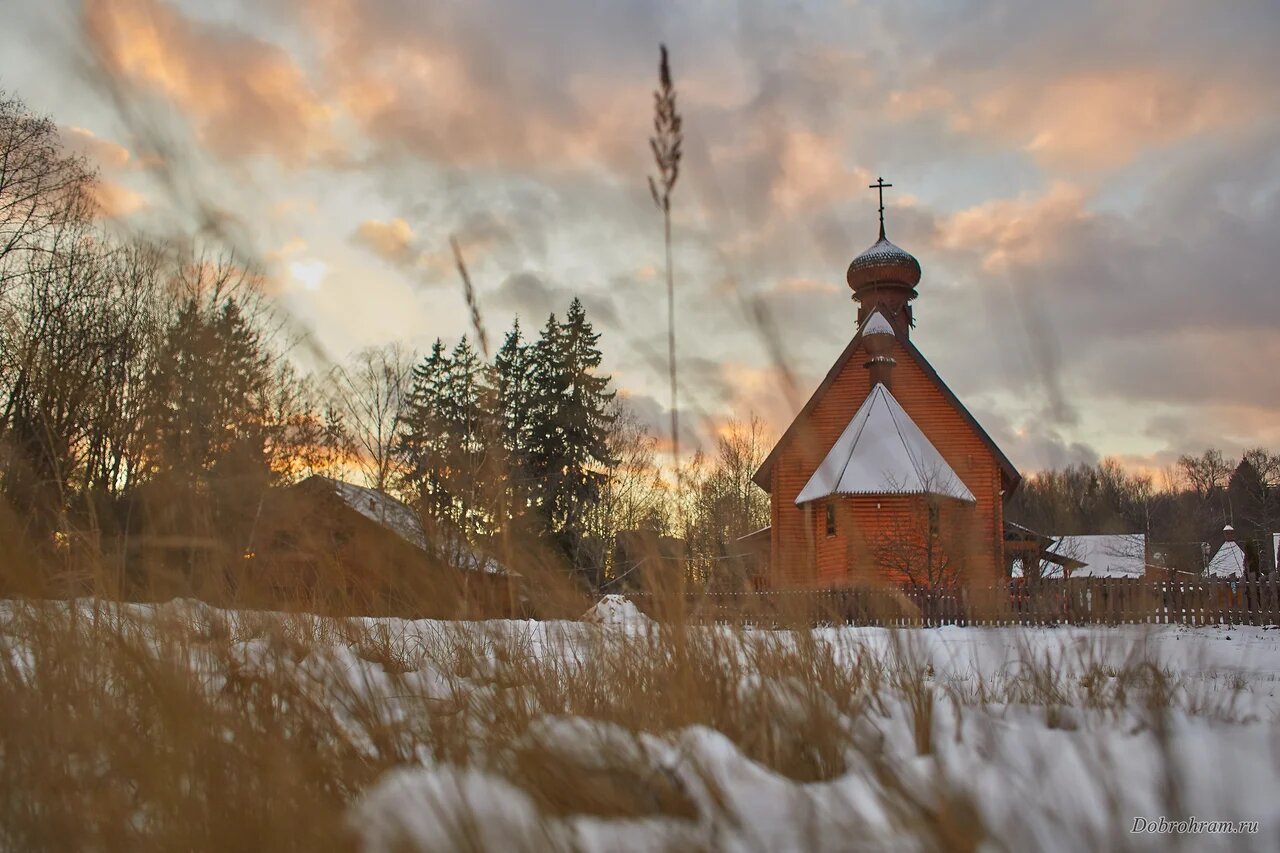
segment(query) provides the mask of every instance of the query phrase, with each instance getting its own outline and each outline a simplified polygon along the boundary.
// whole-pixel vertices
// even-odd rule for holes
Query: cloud
[[[770,198],[777,214],[790,214],[812,209],[817,206],[845,200],[859,196],[873,178],[870,172],[863,168],[847,168],[839,138],[824,136],[807,129],[797,129],[786,133],[779,157],[779,172],[772,184]]]
[[[148,202],[145,196],[123,185],[99,178],[89,185],[89,193],[97,215],[107,219],[116,219],[125,217],[146,207]]]
[[[1251,111],[1236,86],[1189,78],[1180,73],[1154,68],[1123,68],[1069,73],[1059,78],[1041,79],[1012,76],[1008,84],[980,96],[970,110],[953,113],[953,125],[962,131],[994,133],[1009,138],[1051,168],[1086,170],[1112,169],[1130,162],[1142,152],[1210,130],[1219,134],[1248,117]]]
[[[162,0],[86,0],[82,15],[86,41],[106,70],[120,81],[160,94],[177,106],[195,126],[203,143],[219,154],[236,157],[268,154],[287,164],[306,162],[333,147],[331,110],[314,92],[298,64],[284,50],[231,26],[193,20]]]
[[[64,127],[60,129],[61,142],[68,153],[85,157],[91,165],[106,171],[118,171],[130,165],[131,155],[127,148],[115,142],[98,136],[87,129],[76,127]]]
[[[413,230],[404,219],[394,218],[388,221],[374,220],[366,220],[359,225],[352,238],[358,244],[363,246],[389,262],[395,264],[401,264],[408,260],[412,254],[415,235]]]
[[[523,324],[531,334],[536,334],[533,323],[540,328],[546,317],[553,313],[561,319],[575,296],[581,299],[589,319],[595,324],[616,328],[620,325],[619,315],[612,299],[606,294],[587,291],[578,292],[566,286],[549,282],[544,276],[527,270],[507,276],[496,290],[486,296],[486,301],[501,309],[513,312],[529,321]]]
[[[991,200],[940,219],[936,224],[935,243],[943,249],[980,255],[983,270],[996,272],[1048,262],[1067,248],[1071,231],[1088,225],[1094,216],[1086,209],[1087,195],[1081,188],[1064,182],[1056,182],[1038,196]]]
[[[118,79],[167,98],[189,117],[200,142],[233,161],[265,154],[267,167],[319,163],[338,146],[352,153],[312,183],[262,169],[262,190],[305,201],[310,209],[278,210],[273,246],[296,235],[315,248],[346,234],[364,250],[330,275],[381,280],[426,335],[457,336],[468,324],[455,290],[413,285],[456,281],[450,236],[458,238],[485,308],[518,313],[533,325],[580,293],[605,335],[606,355],[637,394],[661,394],[665,376],[665,283],[661,229],[645,188],[657,41],[670,43],[686,131],[686,156],[674,213],[682,388],[687,420],[754,408],[780,430],[793,410],[776,357],[781,352],[805,397],[852,333],[854,310],[842,278],[848,261],[875,239],[875,195],[864,187],[878,173],[898,184],[890,198],[889,234],[924,264],[916,340],[959,394],[1007,420],[993,429],[1015,458],[1072,460],[1142,444],[1149,452],[1245,424],[1268,435],[1248,406],[1277,390],[1266,369],[1277,306],[1280,127],[1274,112],[1276,17],[1261,8],[1222,10],[1187,1],[1029,7],[1014,0],[982,0],[959,7],[864,3],[853,17],[842,4],[744,4],[733,11],[695,4],[665,11],[629,0],[599,4],[589,16],[568,0],[408,4],[395,0],[272,0],[250,30],[183,13],[157,0],[87,0],[86,32]],[[333,297],[325,321],[341,336],[357,322]],[[106,161],[120,154],[88,137],[77,142]]]

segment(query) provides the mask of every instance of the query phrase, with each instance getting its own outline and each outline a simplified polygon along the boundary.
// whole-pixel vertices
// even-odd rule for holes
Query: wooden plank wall
[[[815,527],[823,521],[821,511],[809,515],[793,501],[871,390],[869,371],[862,365],[866,359],[861,344],[808,416],[796,425],[797,429],[780,452],[771,472],[773,564],[772,585],[776,588],[828,585],[834,583],[874,579],[870,571],[864,578],[839,555],[846,543],[842,540],[827,548],[815,540]],[[891,392],[979,501],[969,522],[980,532],[978,555],[972,573],[996,581],[1003,573],[1003,505],[999,464],[987,445],[900,342],[895,342]]]

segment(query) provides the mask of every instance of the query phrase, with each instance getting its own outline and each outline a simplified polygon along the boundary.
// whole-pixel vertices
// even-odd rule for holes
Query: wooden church
[[[850,263],[846,278],[858,307],[854,334],[819,386],[755,474],[754,481],[771,495],[770,566],[766,582],[769,587],[901,585],[908,584],[938,588],[957,584],[990,585],[1005,578],[1003,505],[1022,479],[1013,465],[937,373],[912,340],[912,306],[923,273],[917,259],[885,238],[883,189],[890,184],[871,185],[881,191],[879,239]]]

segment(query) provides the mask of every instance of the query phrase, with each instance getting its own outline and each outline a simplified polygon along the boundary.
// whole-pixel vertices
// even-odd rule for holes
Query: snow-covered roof
[[[341,500],[357,512],[387,528],[415,546],[427,550],[428,542],[418,514],[408,506],[384,493],[357,485],[329,478],[322,478],[331,485]]]
[[[1068,571],[1070,577],[1090,577],[1139,578],[1144,576],[1146,565],[1146,534],[1129,534],[1079,535],[1056,537],[1054,543],[1047,549],[1049,553],[1084,564]],[[1041,573],[1043,577],[1062,577],[1063,566],[1044,560]]]
[[[883,384],[877,383],[795,500],[797,505],[835,495],[933,494],[976,503],[972,493]]]
[[[432,549],[419,514],[409,506],[384,493],[354,484],[326,477],[316,477],[331,487],[336,495],[346,504],[357,512],[391,531],[412,545],[429,553]],[[464,569],[492,574],[507,573],[494,559],[465,548],[460,554],[453,554],[450,562]]]
[[[892,325],[878,308],[870,314],[864,322],[861,331],[864,336],[879,334],[895,335]]]
[[[1245,555],[1239,544],[1234,541],[1224,541],[1212,558],[1205,573],[1211,577],[1242,577],[1245,573]]]

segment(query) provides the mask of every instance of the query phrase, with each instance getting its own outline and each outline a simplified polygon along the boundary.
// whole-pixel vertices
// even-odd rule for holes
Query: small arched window
[[[836,532],[836,519],[834,502],[828,501],[825,507],[825,516],[826,534],[829,536],[834,536]]]

